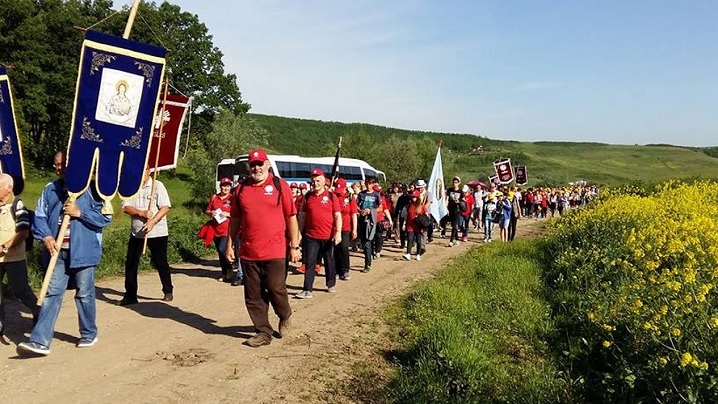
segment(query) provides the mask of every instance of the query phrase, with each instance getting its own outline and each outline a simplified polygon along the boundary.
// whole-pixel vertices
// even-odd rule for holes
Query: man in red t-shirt
[[[350,241],[357,239],[357,224],[358,208],[347,191],[347,186],[346,182],[343,178],[339,178],[335,183],[334,191],[335,197],[339,200],[342,218],[341,243],[336,245],[334,250],[335,260],[335,267],[339,277],[342,280],[350,280],[350,260],[349,247]]]
[[[250,177],[237,187],[233,196],[228,245],[226,253],[227,260],[233,263],[235,259],[234,246],[240,231],[242,235],[240,242],[239,255],[245,278],[245,304],[257,334],[245,341],[246,346],[257,347],[270,344],[274,331],[269,321],[268,310],[270,302],[279,319],[279,334],[285,337],[291,326],[291,308],[289,304],[286,283],[286,262],[288,254],[291,262],[298,262],[301,257],[299,242],[299,233],[294,203],[289,185],[283,180],[270,173],[270,164],[265,151],[257,149],[249,152]]]
[[[336,293],[336,278],[337,272],[335,267],[334,246],[341,243],[342,216],[339,199],[326,188],[326,178],[322,170],[316,168],[311,171],[310,180],[311,188],[305,196],[302,210],[305,215],[304,225],[302,229],[303,262],[305,270],[303,290],[294,297],[301,299],[307,299],[313,297],[313,286],[315,275],[315,267],[320,258],[324,262],[325,268],[327,291],[331,293]]]

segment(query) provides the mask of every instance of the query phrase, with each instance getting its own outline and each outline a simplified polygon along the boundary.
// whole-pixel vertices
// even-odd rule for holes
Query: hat
[[[459,176],[455,176],[452,178],[452,182],[454,180],[458,180],[456,181],[461,182],[461,180]]]
[[[346,182],[344,179],[340,178],[339,180],[338,178],[334,185],[334,193],[339,194],[340,194],[344,193],[347,188]]]
[[[512,191],[509,191],[508,196],[509,199],[513,200],[513,199],[515,195],[516,194]]]
[[[220,185],[229,184],[231,185],[232,184],[232,180],[230,179],[231,178],[225,177],[220,180]]]
[[[307,183],[302,182],[299,186],[300,189],[307,189],[308,187]]]
[[[470,188],[469,186],[465,184],[462,188],[462,192],[470,192]]]
[[[414,190],[410,195],[410,197],[419,197],[421,196],[421,192],[417,190]]]
[[[257,162],[261,162],[268,161],[268,159],[267,155],[265,151],[261,149],[255,149],[253,150],[252,150],[248,153],[249,163]]]
[[[292,182],[290,185],[290,188],[298,188],[298,186],[296,182]]]
[[[324,176],[324,174],[322,170],[318,168],[313,168],[310,174],[310,177],[319,176]]]
[[[420,179],[416,181],[415,186],[421,188],[426,187],[426,182],[422,179]]]
[[[380,185],[379,184],[375,184],[373,188],[373,190],[377,192],[381,192],[382,189]]]
[[[497,196],[495,197],[499,197],[503,196],[503,193],[501,191],[497,191],[495,195]]]

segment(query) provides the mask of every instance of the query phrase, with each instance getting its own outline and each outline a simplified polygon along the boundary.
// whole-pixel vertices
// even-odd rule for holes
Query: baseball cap
[[[421,192],[417,190],[414,190],[410,195],[410,197],[419,197],[421,196]]]
[[[347,189],[346,182],[345,180],[340,178],[339,180],[338,178],[334,185],[334,193],[338,194],[342,194]]]
[[[292,182],[290,185],[290,188],[298,188],[298,186],[296,182]]]
[[[302,182],[299,186],[300,189],[307,189],[308,187],[307,183]]]
[[[269,160],[265,151],[261,149],[253,149],[255,150],[250,150],[248,154],[249,162],[249,163],[258,162],[263,162]]]
[[[310,177],[319,176],[324,176],[324,174],[322,170],[318,168],[316,168],[312,170],[310,174]]]
[[[220,185],[229,184],[231,185],[232,184],[232,180],[230,179],[231,178],[225,177],[220,180]]]
[[[462,190],[462,192],[468,192],[470,191],[470,187],[467,185],[463,185]]]
[[[379,184],[375,184],[373,188],[374,191],[379,192],[382,190],[381,186]]]

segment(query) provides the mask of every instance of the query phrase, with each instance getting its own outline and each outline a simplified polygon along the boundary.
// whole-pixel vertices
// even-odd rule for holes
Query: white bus
[[[268,155],[273,173],[289,183],[296,182],[296,183],[309,182],[310,171],[319,167],[327,176],[331,175],[335,157],[302,157],[294,155]],[[375,177],[379,181],[386,181],[385,173],[374,168],[363,160],[339,157],[339,177],[345,179],[349,184],[364,180],[368,177]],[[218,163],[216,170],[216,189],[219,193],[219,179],[227,177],[233,179],[233,186],[249,176],[248,155],[244,154],[234,159],[224,159]]]

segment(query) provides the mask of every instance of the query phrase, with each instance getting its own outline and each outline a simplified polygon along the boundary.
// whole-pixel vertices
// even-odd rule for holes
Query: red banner
[[[515,180],[517,185],[526,185],[528,182],[527,170],[525,166],[517,166],[516,169],[515,175],[516,179]]]
[[[155,119],[155,124],[148,163],[152,167],[156,161],[158,141],[160,137],[159,131],[161,123],[161,119],[165,121],[162,125],[162,137],[158,167],[159,170],[165,170],[175,168],[177,164],[181,134],[186,113],[190,104],[190,98],[179,95],[168,94],[165,107],[163,108],[158,108],[158,115]]]
[[[510,159],[507,158],[494,162],[494,166],[498,179],[501,184],[507,184],[511,183],[514,179],[514,174],[511,165]]]

